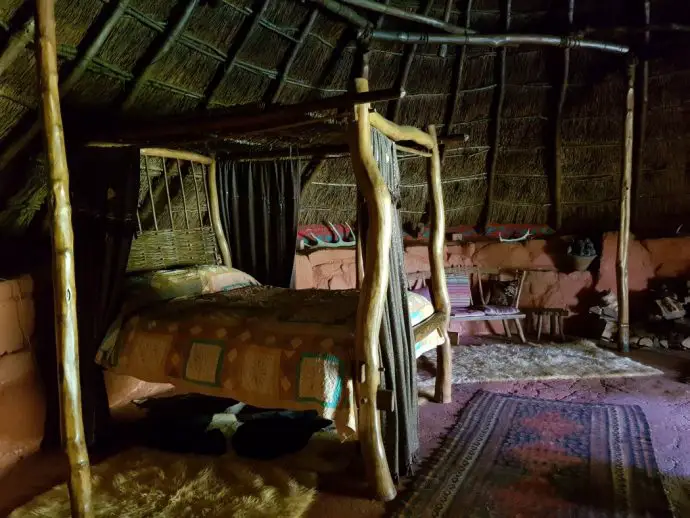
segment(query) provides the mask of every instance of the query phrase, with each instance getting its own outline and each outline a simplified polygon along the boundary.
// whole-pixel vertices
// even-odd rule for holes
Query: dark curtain
[[[281,287],[292,287],[293,275],[299,213],[300,175],[298,164],[294,161],[277,161],[237,162],[219,157],[217,161],[219,202],[222,222],[231,252],[233,266],[253,276],[263,284]]]
[[[87,148],[77,150],[68,156],[74,237],[74,250],[79,336],[80,371],[82,391],[82,408],[87,445],[92,446],[108,439],[109,409],[102,369],[94,361],[97,350],[107,330],[121,308],[125,274],[131,245],[136,227],[136,213],[140,180],[139,149],[127,148],[107,149]],[[59,430],[59,419],[57,399],[48,406],[45,443],[54,443],[56,439],[55,430]],[[51,343],[55,351],[54,321],[51,317]],[[50,289],[49,283],[43,283],[44,290]],[[47,376],[46,382],[50,386],[51,382]]]
[[[385,447],[390,470],[395,480],[411,474],[418,459],[419,442],[418,425],[417,373],[414,349],[414,337],[410,321],[407,299],[407,281],[404,266],[404,253],[401,222],[399,213],[400,201],[400,175],[395,144],[389,139],[376,130],[372,130],[373,151],[383,177],[390,191],[392,202],[392,237],[389,255],[390,267],[388,290],[380,334],[381,364],[384,370],[382,380],[384,389],[393,391],[395,402],[395,412],[382,414]],[[362,219],[364,229],[368,228],[366,206],[361,204],[358,208],[358,217]],[[366,232],[360,237],[366,242]]]

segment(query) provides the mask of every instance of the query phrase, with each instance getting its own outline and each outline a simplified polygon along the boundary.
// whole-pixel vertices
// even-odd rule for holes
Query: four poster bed
[[[332,420],[341,438],[359,438],[369,486],[377,499],[390,500],[396,496],[395,479],[407,473],[417,448],[386,444],[386,426],[398,427],[391,435],[410,434],[412,444],[417,444],[415,358],[432,348],[438,349],[439,373],[435,396],[441,403],[450,401],[450,344],[446,329],[450,312],[443,265],[444,215],[441,187],[439,150],[433,125],[427,133],[416,128],[399,126],[370,111],[369,103],[358,103],[347,136],[353,168],[366,212],[359,225],[367,241],[358,240],[358,285],[356,290],[296,290],[262,285],[252,277],[232,267],[230,248],[221,223],[216,159],[191,152],[158,148],[140,148],[140,183],[136,214],[136,232],[129,251],[124,304],[97,351],[96,363],[108,370],[150,382],[171,383],[181,390],[235,399],[258,407],[316,411],[320,416]],[[381,333],[395,324],[382,324],[390,296],[389,271],[396,284],[389,257],[403,257],[399,216],[390,199],[397,186],[385,183],[379,168],[386,167],[399,176],[395,141],[413,142],[429,160],[428,173],[431,214],[431,302],[414,293],[400,297],[405,307],[396,306],[411,339],[396,331],[387,341],[389,351],[382,350]],[[414,412],[395,398],[399,389],[414,397]],[[357,79],[358,93],[367,93],[367,80]],[[382,425],[381,411],[390,416]],[[389,457],[400,468],[389,467]],[[389,376],[384,390],[382,376]],[[381,359],[388,353],[389,365]]]

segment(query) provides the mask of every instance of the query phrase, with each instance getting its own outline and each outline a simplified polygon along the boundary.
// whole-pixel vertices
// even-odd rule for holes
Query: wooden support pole
[[[445,273],[445,215],[441,176],[441,160],[435,125],[429,125],[428,132],[434,142],[428,168],[430,224],[429,254],[431,275],[431,296],[435,311],[442,314],[444,318],[438,328],[444,339],[444,343],[436,348],[438,361],[435,391],[435,399],[441,403],[450,403],[452,399],[451,393],[452,371],[452,351],[447,329],[450,317],[450,305]]]
[[[646,28],[643,38],[643,44],[642,59],[637,71],[636,84],[636,107],[634,144],[634,166],[632,190],[632,219],[631,224],[634,229],[638,229],[640,217],[639,210],[640,188],[642,181],[643,162],[647,128],[647,119],[649,92],[649,61],[647,57],[651,38],[650,30]],[[644,27],[649,27],[651,23],[651,0],[644,0]]]
[[[162,34],[160,39],[154,40],[155,48],[145,54],[143,66],[138,66],[139,70],[135,70],[135,78],[133,82],[126,92],[121,108],[124,110],[131,108],[137,95],[140,90],[147,82],[150,76],[153,66],[163,58],[172,47],[176,40],[185,29],[194,10],[197,6],[200,0],[186,0],[186,4],[176,19],[169,21],[166,27],[166,31]]]
[[[356,107],[357,123],[352,126],[351,137],[353,170],[359,187],[366,201],[368,212],[368,228],[365,264],[365,273],[360,293],[355,334],[356,354],[359,361],[363,362],[364,379],[359,379],[358,423],[360,441],[368,479],[378,499],[389,501],[396,497],[396,489],[391,476],[383,443],[381,422],[376,403],[380,380],[379,359],[379,334],[386,300],[389,274],[389,253],[392,231],[391,197],[373,155],[369,117],[369,105],[361,104]],[[367,79],[355,79],[357,92],[368,91]]]
[[[507,49],[503,47],[499,49],[498,58],[498,83],[495,94],[493,125],[491,133],[491,147],[489,156],[487,158],[487,186],[486,203],[483,216],[482,227],[484,230],[488,226],[493,210],[497,165],[500,152],[500,134],[506,85],[506,71]],[[505,27],[506,31],[510,31],[512,0],[506,0],[505,15]]]
[[[563,67],[561,83],[553,130],[553,154],[554,165],[553,202],[553,216],[554,228],[557,230],[561,229],[563,217],[562,212],[563,157],[562,142],[562,115],[567,92],[570,72],[570,67],[571,49],[565,48],[563,54]],[[574,12],[575,0],[568,0],[568,29],[572,28],[574,21]]]
[[[620,209],[620,228],[618,237],[617,260],[618,316],[618,324],[619,328],[618,337],[619,352],[629,353],[629,298],[628,275],[628,255],[630,236],[631,195],[632,168],[633,156],[634,111],[636,64],[630,64],[628,68],[628,86],[626,100],[626,113],[624,129],[624,147],[623,164],[621,180]]]
[[[434,148],[434,143],[429,134],[415,127],[409,126],[402,126],[394,123],[385,118],[378,113],[372,112],[369,116],[371,126],[377,129],[382,133],[395,142],[404,141],[410,141],[415,143],[430,150]]]
[[[231,255],[227,239],[223,230],[220,213],[217,177],[217,164],[214,159],[208,166],[208,184],[209,190],[208,197],[211,219],[213,228],[216,235],[220,251],[224,266],[232,267],[232,262]]]
[[[74,261],[74,241],[69,194],[69,177],[59,98],[54,8],[54,0],[37,0],[37,42],[36,46],[45,140],[51,190],[53,257],[54,267],[53,278],[59,373],[58,377],[62,422],[62,433],[70,466],[69,491],[73,517],[88,518],[93,516],[89,459],[85,443],[81,404],[76,296]]]
[[[269,5],[270,0],[263,0],[259,8],[251,14],[249,19],[246,22],[245,28],[242,34],[234,39],[225,61],[216,71],[204,94],[204,96],[199,106],[200,109],[207,109],[215,94],[219,87],[230,74],[235,66],[238,57],[261,21],[262,17]]]

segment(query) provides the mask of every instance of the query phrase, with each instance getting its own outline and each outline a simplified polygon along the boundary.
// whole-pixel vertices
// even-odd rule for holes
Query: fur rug
[[[569,343],[525,344],[488,343],[476,346],[453,346],[453,384],[500,381],[601,378],[659,375],[661,371],[596,346],[593,342],[584,340]],[[421,357],[418,361],[418,380],[420,388],[434,386],[436,367],[436,351],[434,350]]]
[[[96,517],[163,518],[184,518],[234,516],[246,518],[303,517],[315,498],[316,472],[289,472],[274,463],[248,462],[229,454],[219,457],[181,455],[140,448],[135,448],[119,454],[92,468],[94,513]],[[59,518],[71,516],[66,484],[62,484],[43,494],[12,513],[10,518],[46,517]]]

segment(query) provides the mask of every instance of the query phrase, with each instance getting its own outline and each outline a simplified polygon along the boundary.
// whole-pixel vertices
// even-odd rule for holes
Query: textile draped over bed
[[[277,161],[235,162],[220,156],[217,160],[219,202],[222,224],[230,247],[233,266],[253,276],[263,284],[281,287],[292,287],[299,212],[300,182],[299,166],[293,161]]]
[[[400,197],[400,173],[395,143],[382,134],[378,130],[372,129],[372,141],[374,156],[384,179],[391,193],[392,207],[392,237],[389,255],[390,268],[386,307],[382,321],[380,337],[381,365],[384,369],[382,380],[382,388],[393,391],[395,399],[395,412],[382,415],[384,434],[384,441],[391,474],[396,479],[411,473],[416,462],[419,448],[417,384],[416,375],[415,342],[411,325],[407,297],[407,281],[404,268],[404,253],[401,222],[399,213]],[[367,214],[365,206],[358,206],[358,217],[366,223]],[[366,243],[366,235],[361,235],[362,243]],[[365,229],[369,226],[364,224]]]

